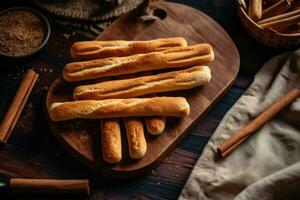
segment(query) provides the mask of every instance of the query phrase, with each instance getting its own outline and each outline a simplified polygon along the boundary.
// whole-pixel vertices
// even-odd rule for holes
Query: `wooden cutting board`
[[[131,12],[122,16],[102,33],[98,40],[112,40],[116,39],[133,40],[143,40],[167,37],[181,36],[187,39],[189,45],[199,43],[209,43],[213,46],[215,54],[215,60],[210,65],[212,73],[212,79],[210,83],[202,87],[195,88],[191,90],[169,93],[160,95],[185,96],[190,105],[191,109],[189,116],[182,119],[168,118],[165,131],[160,136],[153,136],[146,133],[147,147],[147,151],[144,157],[139,160],[134,160],[129,157],[125,130],[122,128],[122,138],[123,160],[118,164],[107,164],[102,159],[100,130],[98,120],[75,120],[64,122],[52,122],[46,111],[46,116],[49,126],[56,137],[64,148],[77,159],[89,168],[94,170],[106,176],[117,178],[131,178],[147,172],[157,165],[183,138],[188,132],[192,125],[205,115],[226,92],[230,87],[237,75],[239,67],[239,57],[237,49],[228,34],[212,19],[203,13],[195,9],[180,4],[163,2],[157,2],[150,5],[150,9],[159,18],[153,21],[151,17],[138,18],[138,12]],[[53,102],[72,101],[72,91],[75,86],[85,83],[67,83],[60,77],[54,81],[47,94],[46,105],[48,108]]]

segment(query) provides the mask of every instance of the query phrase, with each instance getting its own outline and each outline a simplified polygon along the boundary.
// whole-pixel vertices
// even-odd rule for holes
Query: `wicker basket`
[[[276,32],[269,29],[264,29],[262,28],[251,19],[247,14],[244,0],[235,0],[235,1],[237,5],[238,14],[242,25],[250,35],[258,41],[268,46],[281,48],[282,47],[290,47],[299,46],[300,44],[300,33],[294,34],[285,34]]]

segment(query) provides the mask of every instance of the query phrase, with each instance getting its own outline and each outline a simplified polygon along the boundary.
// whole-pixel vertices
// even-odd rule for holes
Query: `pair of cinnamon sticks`
[[[258,21],[258,23],[261,27],[266,28],[280,28],[284,26],[288,26],[300,23],[300,9],[298,10],[293,11],[283,14],[279,15],[265,19]]]
[[[89,195],[89,180],[78,180],[72,179],[68,180],[46,179],[32,179],[12,178],[8,184],[4,183],[0,183],[1,186],[0,189],[2,188],[6,189],[7,188],[13,193],[36,193],[59,194],[80,194]],[[17,122],[23,109],[32,90],[38,78],[38,74],[33,71],[29,69],[26,73],[18,89],[8,110],[0,126],[0,144],[5,144],[8,140],[11,133]]]
[[[273,3],[271,3],[271,5],[264,9],[264,3],[269,1],[271,0],[262,1],[264,0],[251,0],[249,1],[248,10],[248,14],[251,19],[258,23],[261,27],[265,28],[274,29],[283,33],[285,29],[290,29],[290,26],[299,26],[300,18],[300,3],[295,1],[296,0],[280,0]]]
[[[8,110],[0,126],[0,144],[4,144],[8,141],[9,137],[19,118],[22,111],[31,92],[38,78],[38,74],[34,72],[35,71],[29,69],[26,74],[15,95],[11,104],[10,105]]]

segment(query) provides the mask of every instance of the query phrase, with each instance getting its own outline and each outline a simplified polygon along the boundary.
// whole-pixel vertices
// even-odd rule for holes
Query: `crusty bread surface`
[[[174,47],[187,46],[187,43],[185,39],[181,37],[172,37],[170,38],[163,38],[151,40],[139,41],[127,41],[123,40],[103,41],[90,41],[76,42],[72,45],[71,50],[71,55],[74,59],[81,60],[88,60],[104,58],[109,57],[121,57],[136,54],[146,53],[150,52],[161,51]]]
[[[142,119],[137,117],[127,117],[129,118],[124,118],[124,122],[126,130],[126,132],[128,143],[129,153],[130,157],[134,159],[138,159],[142,158],[145,154],[147,149],[147,145],[144,133],[144,129],[142,121]]]
[[[117,163],[121,161],[122,157],[122,144],[121,139],[120,120],[116,118],[112,118],[114,119],[108,119],[100,120],[101,133],[102,149],[103,160],[109,163]]]
[[[197,66],[184,70],[176,71],[159,74],[155,75],[138,77],[136,78],[109,81],[96,84],[80,86],[74,89],[73,96],[74,100],[98,100],[105,99],[124,98],[128,98],[142,96],[147,94],[151,94],[171,91],[180,90],[184,90],[189,89],[206,84],[210,81],[211,77],[210,69],[205,66]]]
[[[161,134],[164,130],[166,125],[166,117],[162,116],[153,116],[149,117],[145,117],[145,123],[148,133],[152,134],[153,135],[157,135]]]
[[[125,57],[113,57],[101,59],[87,61],[75,62],[67,64],[64,68],[63,72],[63,76],[66,81],[72,82],[106,77],[117,76],[127,74],[131,74],[146,71],[164,69],[171,68],[186,67],[207,64],[211,62],[214,58],[213,48],[208,44],[198,44],[193,46],[183,47],[177,47],[169,49],[164,51],[158,52],[154,52],[143,54],[137,54]]]
[[[164,116],[183,117],[189,115],[189,105],[184,97],[154,97],[152,98],[139,98],[119,99],[97,100],[90,100],[74,101],[58,103],[54,103],[52,104],[49,112],[50,116],[53,121],[64,121],[74,119],[101,119],[110,118],[148,116]]]

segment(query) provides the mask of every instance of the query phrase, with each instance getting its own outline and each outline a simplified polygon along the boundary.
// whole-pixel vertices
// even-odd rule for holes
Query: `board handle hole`
[[[156,9],[146,9],[144,15],[140,16],[139,21],[141,21],[147,23],[151,23],[157,20],[164,20],[167,16],[167,12],[165,10],[158,8],[154,8]]]
[[[153,15],[157,17],[161,20],[164,20],[166,18],[167,14],[165,10],[159,8],[155,8],[153,11]]]

